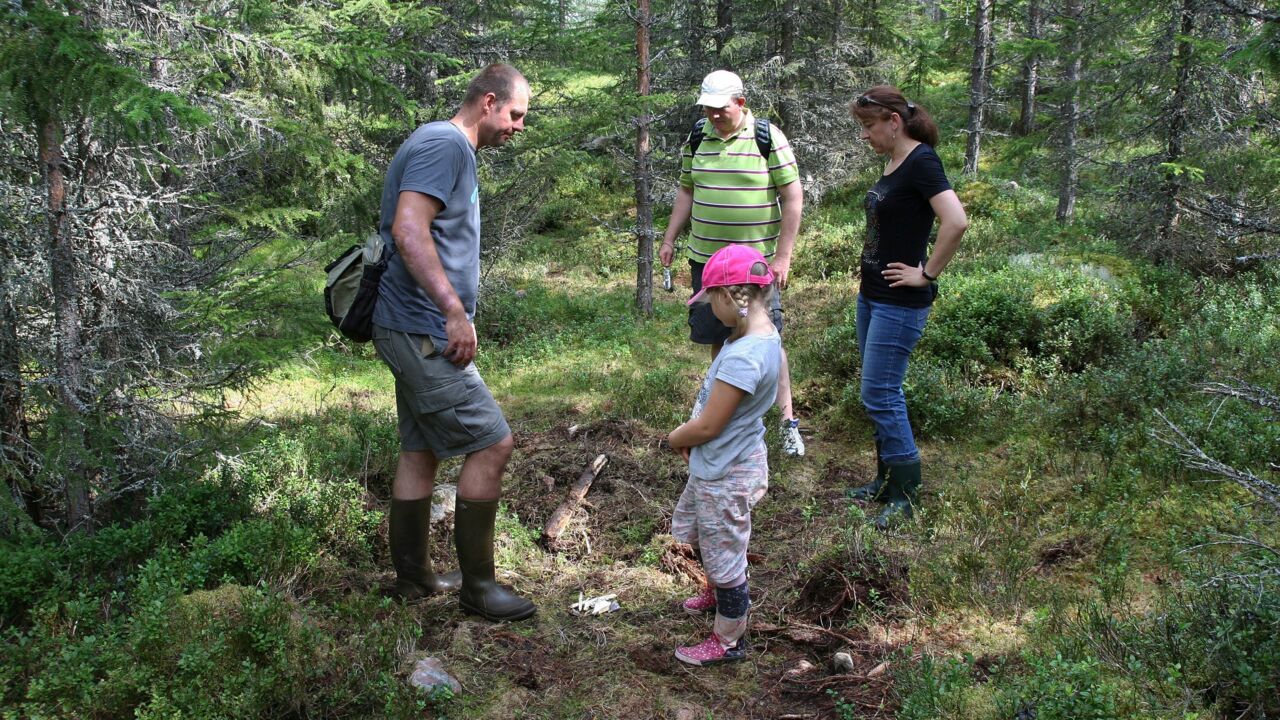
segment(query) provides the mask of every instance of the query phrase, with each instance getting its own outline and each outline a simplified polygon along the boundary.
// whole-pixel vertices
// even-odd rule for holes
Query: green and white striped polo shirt
[[[726,140],[721,139],[708,122],[705,135],[694,157],[687,142],[682,149],[681,186],[693,191],[691,236],[688,246],[688,258],[703,264],[714,252],[730,243],[752,245],[767,258],[773,258],[780,229],[781,214],[777,188],[798,180],[798,167],[787,138],[776,126],[770,125],[772,148],[768,160],[762,158],[755,140],[755,122],[750,111],[745,111],[743,124],[737,135]]]

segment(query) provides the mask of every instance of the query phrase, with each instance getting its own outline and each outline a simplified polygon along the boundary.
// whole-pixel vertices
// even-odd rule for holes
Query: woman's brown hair
[[[903,122],[906,134],[913,139],[931,146],[936,146],[939,139],[939,132],[935,123],[927,111],[921,106],[911,102],[895,87],[890,85],[878,85],[869,89],[857,97],[851,104],[852,113],[860,120],[888,119],[892,113],[897,113]]]

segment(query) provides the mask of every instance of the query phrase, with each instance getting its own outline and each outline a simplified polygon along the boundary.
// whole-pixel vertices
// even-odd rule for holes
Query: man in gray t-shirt
[[[384,182],[380,231],[388,247],[395,244],[393,228],[401,194],[409,191],[437,200],[442,206],[431,221],[430,233],[441,266],[469,321],[473,323],[479,277],[480,221],[479,194],[476,167],[476,150],[465,133],[453,122],[439,121],[422,125],[405,141],[393,159]],[[444,315],[421,285],[412,276],[400,253],[391,256],[380,284],[378,302],[375,308],[374,322],[386,328],[447,339]]]
[[[499,63],[488,66],[472,79],[461,109],[448,121],[423,124],[402,144],[389,167],[383,188],[380,230],[390,252],[374,315],[373,344],[394,376],[401,448],[393,486],[389,523],[389,543],[397,578],[391,594],[409,600],[438,592],[457,591],[462,609],[494,621],[520,620],[535,614],[535,604],[495,582],[493,550],[494,524],[504,471],[514,445],[506,419],[473,364],[478,341],[473,323],[479,277],[480,215],[475,153],[479,147],[500,146],[523,129],[530,93],[527,81],[514,67]],[[435,476],[440,459],[465,455],[458,482],[454,537],[461,573],[434,574],[429,555],[429,513]]]

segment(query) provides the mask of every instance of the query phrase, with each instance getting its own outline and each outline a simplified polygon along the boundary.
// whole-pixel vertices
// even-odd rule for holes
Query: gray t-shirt
[[[414,191],[437,198],[444,206],[431,223],[430,232],[442,265],[470,320],[474,318],[479,277],[480,227],[479,190],[477,178],[475,150],[460,129],[445,120],[422,125],[400,146],[387,171],[382,197],[380,231],[389,248],[395,247],[391,232],[399,196],[402,191]],[[376,324],[391,329],[446,338],[444,316],[408,271],[398,251],[389,256],[387,269],[382,277],[373,319]]]
[[[709,397],[715,381],[719,380],[747,392],[719,436],[690,449],[690,473],[700,478],[711,480],[724,477],[732,466],[742,461],[754,450],[764,437],[765,429],[762,418],[776,400],[781,354],[781,337],[775,332],[765,335],[745,335],[737,340],[725,343],[721,352],[713,362],[698,394],[691,417],[700,415]]]

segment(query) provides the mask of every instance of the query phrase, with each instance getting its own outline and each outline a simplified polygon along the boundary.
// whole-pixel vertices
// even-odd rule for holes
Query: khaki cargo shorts
[[[472,362],[460,368],[441,355],[447,345],[447,341],[430,336],[402,332],[374,325],[372,340],[377,353],[394,375],[401,451],[411,452],[430,451],[439,459],[469,454],[496,444],[511,433],[507,420]]]
[[[708,480],[691,475],[672,515],[671,532],[675,540],[699,547],[703,567],[712,582],[722,585],[737,578],[747,569],[747,551],[751,533],[751,510],[766,493],[768,486],[768,467],[766,446],[762,443],[743,461],[731,467],[728,474],[723,478]]]

